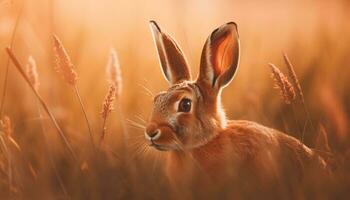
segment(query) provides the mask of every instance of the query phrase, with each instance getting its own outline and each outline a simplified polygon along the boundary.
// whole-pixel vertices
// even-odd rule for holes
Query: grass
[[[338,161],[334,165],[334,180],[324,185],[312,171],[308,174],[316,176],[301,183],[290,190],[277,185],[265,195],[280,199],[290,198],[297,199],[313,198],[318,199],[346,198],[349,194],[350,177],[349,146],[350,123],[349,64],[350,39],[342,36],[349,34],[348,21],[350,15],[346,11],[349,6],[345,1],[321,2],[305,1],[258,3],[256,7],[248,3],[227,1],[198,3],[188,2],[169,3],[155,0],[152,5],[144,3],[137,4],[127,1],[116,2],[108,1],[73,1],[64,0],[46,3],[41,1],[28,3],[24,1],[0,5],[0,49],[7,49],[0,54],[1,86],[1,120],[6,115],[11,125],[0,127],[0,199],[127,199],[167,199],[262,198],[258,191],[245,191],[246,186],[244,181],[223,186],[200,186],[195,175],[188,187],[176,192],[171,191],[168,181],[164,174],[165,153],[147,147],[144,137],[144,129],[152,108],[153,95],[167,88],[160,70],[155,49],[147,24],[148,19],[155,19],[183,46],[194,75],[197,71],[202,46],[209,33],[216,27],[228,21],[236,21],[239,25],[242,53],[242,58],[237,76],[223,93],[223,104],[229,119],[248,119],[275,128],[300,139],[308,146],[315,149],[329,159]],[[63,84],[51,67],[55,66],[67,84]],[[271,71],[266,66],[268,62],[274,63],[271,67],[275,79],[270,78]],[[28,55],[32,55],[31,66],[26,67]],[[52,6],[53,12],[47,13],[43,7]],[[289,54],[280,55],[281,48]],[[13,65],[16,73],[9,73]],[[53,30],[60,38],[51,35]],[[274,85],[278,85],[278,90],[273,90]],[[329,14],[324,15],[325,6]],[[109,50],[112,45],[117,50]],[[178,18],[180,12],[182,21]],[[102,141],[102,148],[98,148]]]
[[[86,122],[88,129],[90,137],[92,147],[96,152],[96,149],[92,133],[92,129],[85,110],[86,110],[82,101],[82,100],[77,84],[77,74],[74,69],[74,66],[67,52],[62,43],[56,35],[54,35],[53,38],[54,47],[54,51],[56,59],[57,64],[56,67],[57,72],[61,74],[68,84],[70,84],[73,88],[78,100]]]
[[[6,97],[7,93],[8,75],[9,71],[10,59],[8,59],[6,64],[3,88],[2,92],[2,96],[0,106],[0,116],[4,115],[3,114]],[[12,47],[15,41],[15,38],[17,30],[23,10],[23,5],[22,5],[19,12],[13,29],[11,38],[10,47]]]
[[[34,87],[31,82],[27,75],[24,71],[23,68],[15,56],[10,48],[6,48],[6,52],[7,52],[11,60],[18,71],[30,87],[32,91],[33,91],[39,102],[48,116],[49,116],[56,129],[70,153],[72,157],[73,157],[75,161],[78,161],[77,157],[73,150],[73,149],[70,144],[62,130],[58,124],[55,118],[47,105],[40,95]]]

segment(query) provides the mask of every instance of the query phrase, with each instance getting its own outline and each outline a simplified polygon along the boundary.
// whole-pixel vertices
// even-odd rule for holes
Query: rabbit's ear
[[[185,58],[181,50],[173,39],[167,34],[163,33],[155,21],[150,21],[150,26],[154,40],[156,44],[157,49],[159,56],[159,58],[163,73],[167,81],[171,84],[175,84],[181,81],[186,80],[190,80],[191,78],[189,69]]]
[[[238,67],[240,46],[239,41],[239,37],[237,29],[237,25],[233,22],[229,22],[214,30],[207,40],[203,48],[201,59],[199,76],[197,82],[200,84],[204,84],[205,87],[210,87],[218,89],[227,85],[233,78],[236,71]]]

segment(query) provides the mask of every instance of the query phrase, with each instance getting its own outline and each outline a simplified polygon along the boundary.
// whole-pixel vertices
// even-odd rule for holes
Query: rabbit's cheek
[[[193,118],[192,114],[182,114],[178,116],[176,120],[177,122],[175,127],[176,127],[177,136],[179,136],[179,138],[182,138],[186,136],[191,132],[193,124]]]
[[[180,126],[180,128],[187,127],[189,127],[192,123],[193,119],[193,115],[191,114],[182,114],[178,116],[177,119],[178,126]]]

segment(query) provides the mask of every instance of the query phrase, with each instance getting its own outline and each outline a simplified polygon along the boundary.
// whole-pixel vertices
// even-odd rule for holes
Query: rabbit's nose
[[[151,141],[152,139],[153,141],[158,139],[161,135],[161,131],[157,128],[155,124],[153,124],[149,125],[146,129],[145,134],[146,139]]]

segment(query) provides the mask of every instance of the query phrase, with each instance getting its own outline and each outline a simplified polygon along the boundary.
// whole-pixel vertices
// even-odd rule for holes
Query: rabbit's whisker
[[[143,115],[135,115],[135,117],[143,123],[146,124],[147,123],[146,120],[141,116]]]
[[[125,120],[129,123],[128,124],[136,128],[138,128],[143,130],[147,127],[144,125],[129,119],[127,119]]]
[[[139,86],[144,89],[145,93],[146,91],[145,95],[146,94],[152,98],[154,97],[154,93],[153,95],[152,91],[142,84],[138,84],[138,86]]]

